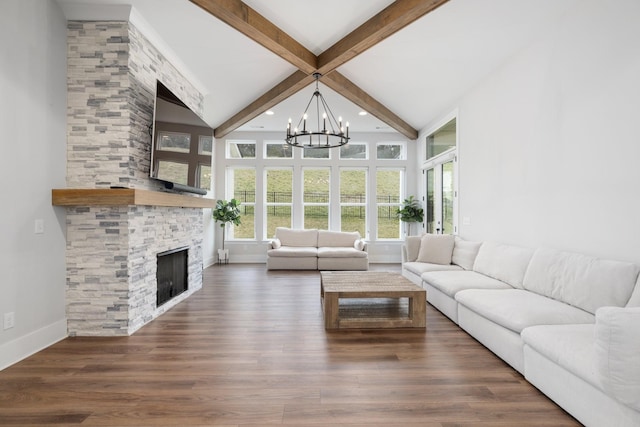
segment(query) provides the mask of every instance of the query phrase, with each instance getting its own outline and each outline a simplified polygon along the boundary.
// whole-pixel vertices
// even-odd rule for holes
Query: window
[[[456,119],[455,117],[426,137],[426,155],[432,158],[422,166],[425,171],[426,199],[425,213],[426,217],[426,229],[427,233],[444,234],[457,234],[457,228],[457,185],[456,181],[457,171],[457,140]]]
[[[265,221],[265,239],[274,236],[276,227],[292,227],[292,210],[293,204],[292,193],[293,171],[291,168],[281,169],[265,169]]]
[[[256,141],[247,141],[227,140],[226,151],[226,158],[231,159],[256,159]]]
[[[311,149],[303,148],[303,159],[331,159],[331,149],[327,148],[317,148]]]
[[[431,159],[451,149],[456,147],[457,134],[456,127],[456,117],[426,137],[426,160]]]
[[[401,222],[397,216],[396,212],[401,206],[404,170],[400,169],[381,169],[376,170],[376,193],[377,215],[377,238],[382,239],[399,239],[401,236]]]
[[[303,204],[304,228],[329,229],[330,176],[330,168],[317,169],[311,168],[303,168]]]
[[[406,160],[406,145],[401,142],[385,142],[376,144],[377,158],[381,160]]]
[[[367,232],[366,212],[367,210],[367,169],[360,169],[342,168],[340,171],[340,194],[341,228],[342,231],[359,231],[362,237],[367,237]]]
[[[210,128],[158,121],[156,123],[157,129],[152,169],[154,178],[208,190],[211,190],[211,169],[212,143],[213,139]]]
[[[368,157],[368,153],[367,149],[368,145],[367,143],[357,142],[351,142],[346,145],[340,147],[340,159],[361,159],[366,160]]]
[[[293,158],[293,151],[292,147],[282,141],[265,141],[264,148],[264,158],[268,159],[289,158]]]
[[[234,198],[240,202],[241,220],[241,224],[237,226],[232,224],[228,235],[228,239],[255,239],[255,205],[256,199],[255,195],[256,183],[256,172],[254,168],[245,168],[239,167],[237,168],[227,168],[227,199]]]

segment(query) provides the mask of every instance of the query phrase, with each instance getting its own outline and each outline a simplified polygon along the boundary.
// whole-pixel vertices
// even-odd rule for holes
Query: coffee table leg
[[[339,309],[338,294],[331,292],[324,292],[324,311],[325,329],[338,329],[339,325]]]
[[[426,299],[421,292],[409,297],[409,304],[408,311],[409,319],[411,319],[413,327],[420,327],[418,328],[426,327]]]

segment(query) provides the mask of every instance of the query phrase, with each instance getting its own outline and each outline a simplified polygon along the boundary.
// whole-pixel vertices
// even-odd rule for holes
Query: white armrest
[[[595,341],[596,363],[596,369],[604,389],[618,400],[636,410],[640,410],[640,307],[627,308],[611,307],[601,307],[596,312]]]

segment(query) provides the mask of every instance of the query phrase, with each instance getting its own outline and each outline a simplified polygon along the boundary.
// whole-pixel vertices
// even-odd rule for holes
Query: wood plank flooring
[[[0,372],[0,426],[238,426],[247,427],[277,425],[301,426],[424,426],[429,427],[504,426],[577,426],[581,425],[533,387],[525,379],[428,304],[426,330],[401,330],[325,331],[319,295],[319,272],[267,271],[264,265],[231,264],[205,269],[203,289],[128,338],[68,338]],[[371,268],[399,272],[399,265],[375,265]]]

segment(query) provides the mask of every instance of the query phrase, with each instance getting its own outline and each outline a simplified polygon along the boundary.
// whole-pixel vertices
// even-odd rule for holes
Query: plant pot
[[[227,249],[218,249],[218,263],[223,263],[227,264],[229,261],[229,250]]]

